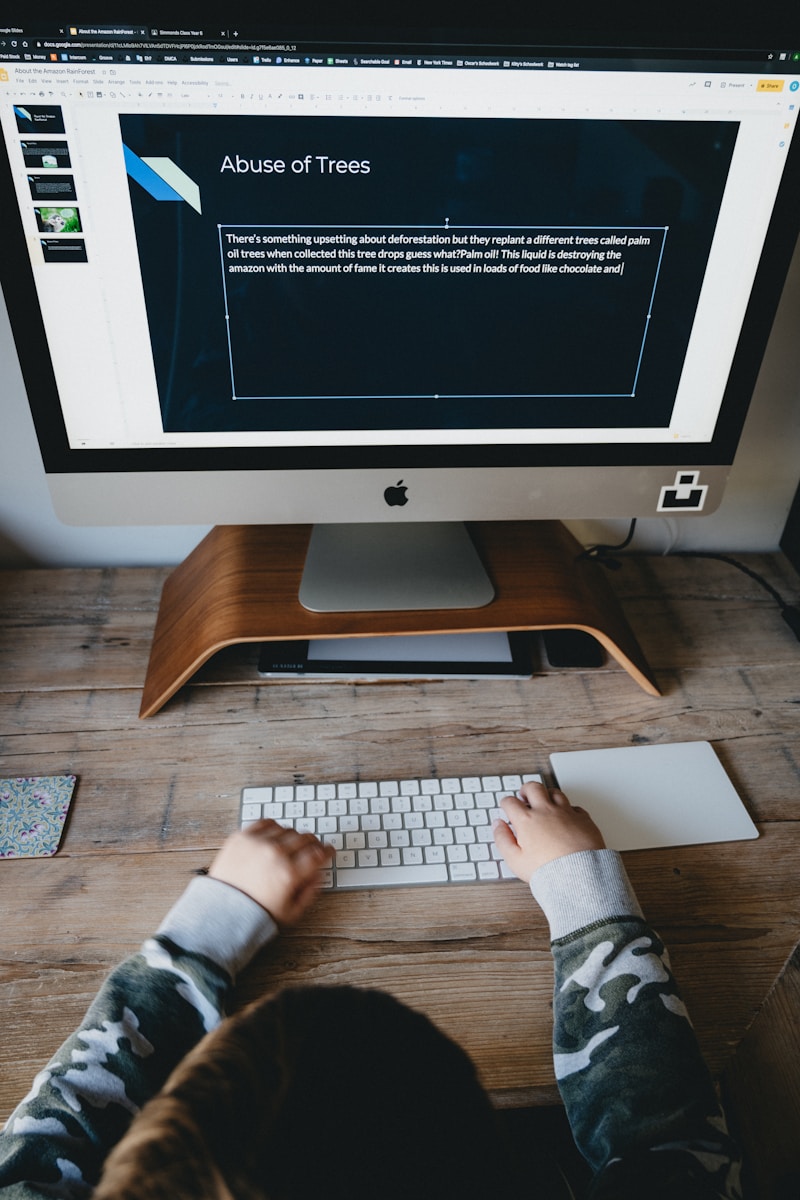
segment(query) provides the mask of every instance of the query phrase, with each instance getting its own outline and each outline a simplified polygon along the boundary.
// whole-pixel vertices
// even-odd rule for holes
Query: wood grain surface
[[[719,1075],[751,1025],[800,934],[800,746],[800,647],[771,598],[748,577],[715,560],[631,556],[608,578],[663,694],[647,696],[616,661],[592,670],[554,670],[540,657],[532,680],[353,683],[263,680],[256,674],[257,645],[239,644],[214,655],[160,711],[144,722],[137,717],[165,569],[33,570],[0,573],[0,775],[78,774],[78,786],[61,851],[54,859],[0,861],[0,1120],[26,1092],[34,1075],[78,1022],[107,971],[149,935],[195,871],[204,867],[235,822],[242,786],[271,782],[531,770],[548,775],[552,751],[702,739],[710,739],[762,835],[754,842],[629,853],[624,859],[645,911],[664,937],[709,1065]],[[522,883],[324,895],[301,926],[269,947],[239,981],[238,1002],[289,982],[346,982],[384,988],[427,1012],[467,1048],[498,1103],[544,1102],[555,1097],[550,1051],[552,972],[545,922]],[[796,603],[800,589],[797,575],[781,555],[748,555],[743,559]]]

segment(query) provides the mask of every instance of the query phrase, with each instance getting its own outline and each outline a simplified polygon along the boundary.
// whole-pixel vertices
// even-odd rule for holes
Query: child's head
[[[467,1055],[425,1018],[383,993],[345,988],[311,988],[286,991],[250,1006],[208,1035],[174,1072],[161,1092],[146,1106],[108,1160],[94,1200],[293,1200],[315,1197],[380,1200],[466,1198],[497,1194],[503,1160],[491,1107]]]

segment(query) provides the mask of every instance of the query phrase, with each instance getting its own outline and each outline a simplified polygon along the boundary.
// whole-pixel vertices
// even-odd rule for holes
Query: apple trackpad
[[[559,787],[574,804],[585,808],[600,828],[609,847],[622,850],[752,839],[758,837],[758,832],[710,743],[701,741],[557,753],[549,757]]]

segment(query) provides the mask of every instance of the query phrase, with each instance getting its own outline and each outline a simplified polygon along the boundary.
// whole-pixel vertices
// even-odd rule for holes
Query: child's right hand
[[[550,794],[543,784],[532,782],[524,785],[520,792],[525,799],[510,796],[500,802],[510,824],[498,819],[494,824],[495,842],[506,863],[518,877],[528,883],[537,869],[552,860],[580,850],[605,848],[605,844],[601,832],[586,811],[572,806],[565,794],[555,788]]]

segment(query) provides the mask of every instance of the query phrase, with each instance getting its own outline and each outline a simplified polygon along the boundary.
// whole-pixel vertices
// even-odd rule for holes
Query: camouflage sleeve
[[[29,1094],[14,1111],[0,1137],[0,1196],[5,1200],[30,1200],[43,1196],[76,1199],[90,1196],[108,1151],[123,1136],[137,1110],[158,1091],[174,1067],[195,1043],[220,1022],[235,973],[276,930],[271,918],[248,897],[214,880],[195,879],[153,937],[145,942],[140,952],[120,964],[105,981],[80,1026],[35,1079]]]
[[[550,919],[555,969],[554,1023],[554,1061],[556,1076],[577,1145],[595,1172],[591,1200],[680,1197],[684,1200],[735,1200],[740,1196],[738,1150],[729,1135],[717,1095],[671,971],[665,946],[644,920],[617,853],[611,851],[585,851],[548,865],[532,879],[532,890]]]

